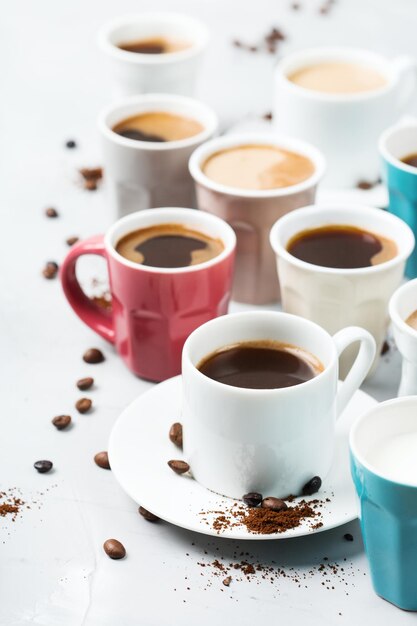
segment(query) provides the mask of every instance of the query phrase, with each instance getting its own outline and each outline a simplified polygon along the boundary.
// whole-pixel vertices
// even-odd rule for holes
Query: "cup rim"
[[[398,311],[398,304],[400,299],[406,291],[416,288],[417,292],[417,278],[406,282],[395,290],[390,299],[388,307],[389,315],[393,324],[399,328],[402,332],[407,334],[414,342],[417,337],[417,331],[407,324]]]
[[[415,176],[417,175],[417,169],[403,162],[398,158],[393,156],[388,150],[387,145],[388,140],[397,132],[408,128],[410,129],[417,130],[417,119],[414,121],[408,121],[405,123],[398,123],[389,127],[383,131],[379,138],[378,144],[379,152],[384,159],[394,167]]]
[[[348,276],[355,275],[363,275],[385,271],[405,261],[413,251],[415,243],[413,233],[408,225],[401,219],[381,209],[360,205],[320,203],[298,208],[283,216],[276,221],[270,230],[270,243],[276,255],[280,258],[284,259],[290,264],[306,271],[317,273]],[[299,259],[291,254],[285,247],[288,242],[282,244],[280,236],[280,231],[287,223],[301,218],[308,213],[323,214],[323,226],[329,223],[324,220],[327,213],[332,213],[340,209],[359,215],[377,216],[386,221],[394,223],[403,229],[406,239],[403,247],[394,258],[376,265],[358,268],[337,268],[315,265]],[[349,224],[349,220],[344,220],[345,224]],[[299,231],[303,230],[301,224]]]
[[[158,207],[135,212],[121,218],[115,222],[107,231],[104,236],[104,243],[107,253],[117,262],[131,269],[149,274],[150,273],[168,275],[188,274],[205,270],[223,261],[233,253],[236,245],[236,236],[232,228],[225,221],[218,217],[205,212],[201,212],[196,209],[179,207]],[[175,210],[175,215],[172,216],[172,221],[181,220],[185,220],[192,215],[194,217],[199,216],[203,222],[210,223],[219,226],[226,234],[224,237],[220,236],[224,245],[224,249],[220,254],[205,262],[194,265],[172,268],[164,268],[142,265],[129,260],[124,257],[117,252],[113,242],[115,231],[121,226],[132,223],[132,230],[141,226],[134,226],[138,218],[146,218],[150,217],[155,218],[155,225],[159,224],[158,217],[170,216]],[[201,226],[202,231],[205,226]]]
[[[194,17],[185,14],[167,11],[153,12],[145,11],[141,13],[123,15],[107,22],[99,29],[97,36],[97,42],[102,51],[114,58],[133,65],[146,65],[150,66],[161,65],[167,65],[191,58],[202,52],[207,45],[210,38],[209,31],[205,23]],[[124,26],[137,22],[157,22],[162,20],[177,23],[181,23],[189,25],[190,29],[199,34],[199,38],[189,47],[183,50],[157,55],[152,55],[127,51],[119,48],[110,41],[110,37],[114,30]]]
[[[213,191],[226,195],[245,198],[272,198],[285,197],[302,192],[317,185],[325,173],[326,163],[323,154],[312,144],[290,137],[264,133],[235,133],[211,139],[195,149],[189,160],[189,171],[195,182]],[[229,186],[214,181],[204,174],[201,168],[203,162],[213,154],[224,149],[253,144],[271,146],[297,152],[310,159],[313,163],[315,170],[312,175],[305,180],[297,184],[284,187],[261,190],[255,190]]]
[[[144,151],[166,151],[190,147],[206,141],[216,132],[218,125],[218,118],[216,114],[208,105],[194,98],[172,94],[152,93],[130,96],[109,105],[99,113],[97,124],[102,135],[114,143],[124,147]],[[197,134],[187,138],[172,141],[160,142],[149,142],[127,138],[117,134],[113,131],[108,122],[109,116],[126,107],[149,103],[150,108],[153,102],[156,105],[149,110],[156,110],[158,101],[161,105],[170,104],[181,106],[188,106],[191,108],[199,109],[208,119],[208,123],[204,123],[204,130]]]

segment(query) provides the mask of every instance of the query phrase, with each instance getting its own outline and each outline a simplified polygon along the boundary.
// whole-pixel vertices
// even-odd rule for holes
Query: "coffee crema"
[[[212,238],[203,233],[189,228],[181,224],[167,223],[136,230],[129,233],[121,238],[115,246],[117,252],[122,256],[130,261],[143,265],[161,268],[177,268],[200,264],[206,262],[219,255],[224,249],[224,243],[219,239]]]
[[[417,310],[416,310],[410,314],[405,320],[408,325],[415,330],[417,330]]]
[[[264,190],[288,187],[299,183],[311,177],[315,170],[313,162],[308,158],[300,154],[271,145],[243,145],[225,149],[211,155],[203,164],[202,171],[207,177],[216,182],[231,187],[258,190]]]
[[[287,251],[296,258],[311,264],[324,267],[343,269],[351,269],[367,267],[380,264],[390,260],[396,256],[398,251],[396,243],[390,239],[351,225],[326,225],[321,227],[305,230],[298,233],[290,239],[286,247]]]
[[[293,83],[308,90],[326,93],[341,94],[351,94],[372,91],[383,88],[387,82],[383,75],[371,67],[357,63],[343,62],[323,62],[305,66],[289,74],[287,78]]]
[[[149,38],[123,42],[117,45],[118,48],[125,51],[141,54],[167,54],[184,50],[191,47],[191,43],[170,38],[158,37]]]
[[[197,367],[202,374],[218,382],[231,386],[250,389],[275,389],[288,387],[300,384],[313,378],[325,369],[318,358],[300,347],[272,340],[258,340],[256,341],[246,341],[224,347],[207,356],[201,360]]]
[[[204,130],[204,126],[196,120],[179,115],[162,111],[151,111],[138,114],[127,118],[119,122],[113,126],[112,130],[119,135],[131,139],[150,142],[164,142],[181,140],[192,137],[200,133]]]
[[[408,155],[402,158],[401,157],[401,162],[403,162],[403,163],[411,166],[417,168],[417,153],[412,153]]]

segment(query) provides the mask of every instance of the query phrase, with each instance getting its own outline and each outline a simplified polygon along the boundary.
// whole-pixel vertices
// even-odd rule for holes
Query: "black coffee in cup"
[[[182,51],[190,47],[191,43],[186,41],[182,41],[165,37],[154,37],[143,39],[126,41],[126,42],[119,43],[117,47],[122,50],[139,54],[149,54],[154,55],[165,54]]]
[[[411,166],[417,168],[417,153],[412,153],[402,158],[401,160],[403,163]]]

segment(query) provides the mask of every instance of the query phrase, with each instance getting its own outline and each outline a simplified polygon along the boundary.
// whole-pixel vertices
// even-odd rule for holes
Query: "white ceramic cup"
[[[393,327],[395,341],[403,359],[402,364],[402,370],[398,396],[417,395],[417,331],[407,324],[405,320],[417,309],[417,278],[401,286],[393,295],[389,304],[389,312]]]
[[[323,182],[327,187],[354,187],[360,179],[376,180],[379,173],[379,165],[377,145],[380,132],[403,114],[415,90],[417,74],[415,59],[403,56],[390,60],[372,52],[360,49],[339,47],[319,47],[298,51],[284,57],[276,67],[274,118],[277,131],[310,142],[322,151],[327,161],[326,175]],[[318,92],[301,87],[291,82],[288,77],[293,71],[322,62],[350,62],[376,69],[387,81],[382,88],[371,91],[349,94],[337,94]]]
[[[103,26],[98,35],[98,42],[100,47],[110,60],[112,73],[119,97],[151,92],[160,92],[187,95],[193,94],[203,54],[209,39],[208,29],[202,22],[192,17],[174,13],[141,13],[117,18]],[[129,52],[119,48],[118,44],[153,37],[167,37],[190,43],[189,47],[179,51],[161,54],[148,54]]]
[[[351,327],[338,332],[333,338],[316,324],[296,316],[270,311],[228,315],[202,325],[190,335],[184,346],[182,359],[184,452],[195,479],[210,490],[234,498],[241,498],[243,494],[253,491],[278,497],[300,493],[304,484],[314,476],[325,477],[330,469],[333,457],[336,420],[364,379],[373,360],[375,352],[375,342],[368,332],[360,328]],[[324,366],[324,370],[312,379],[293,387],[263,390],[232,387],[205,376],[196,367],[203,358],[222,347],[244,341],[262,339],[276,340],[301,347],[316,356]],[[346,346],[357,341],[362,342],[359,354],[345,382],[338,388],[338,356]]]
[[[410,228],[400,219],[380,209],[352,205],[340,206],[317,205],[299,209],[278,220],[271,230],[270,240],[277,257],[278,271],[281,289],[283,311],[299,315],[315,322],[332,334],[348,325],[358,325],[368,330],[375,339],[379,356],[389,323],[388,308],[389,299],[402,280],[406,261],[414,247],[414,236]],[[343,269],[317,266],[300,260],[287,251],[287,244],[293,236],[304,230],[332,224],[352,225],[392,239],[397,245],[398,253],[393,259],[377,265],[353,269]],[[342,355],[340,366],[341,377],[344,378],[351,365],[355,352],[353,347]]]
[[[216,131],[218,122],[215,113],[206,105],[194,99],[166,94],[147,94],[129,98],[110,106],[100,114],[98,122],[102,143],[106,181],[110,202],[117,219],[138,210],[166,206],[178,206],[191,207],[195,206],[195,194],[193,181],[188,169],[188,161],[195,148],[211,137]],[[112,130],[115,124],[131,116],[150,111],[167,112],[191,118],[201,123],[205,129],[196,135],[182,140],[159,142],[139,141],[120,136]]]

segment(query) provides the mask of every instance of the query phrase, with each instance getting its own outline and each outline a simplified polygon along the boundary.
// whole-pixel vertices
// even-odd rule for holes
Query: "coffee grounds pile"
[[[10,516],[12,521],[15,521],[25,503],[22,499],[11,494],[6,492],[0,492],[0,517]]]

